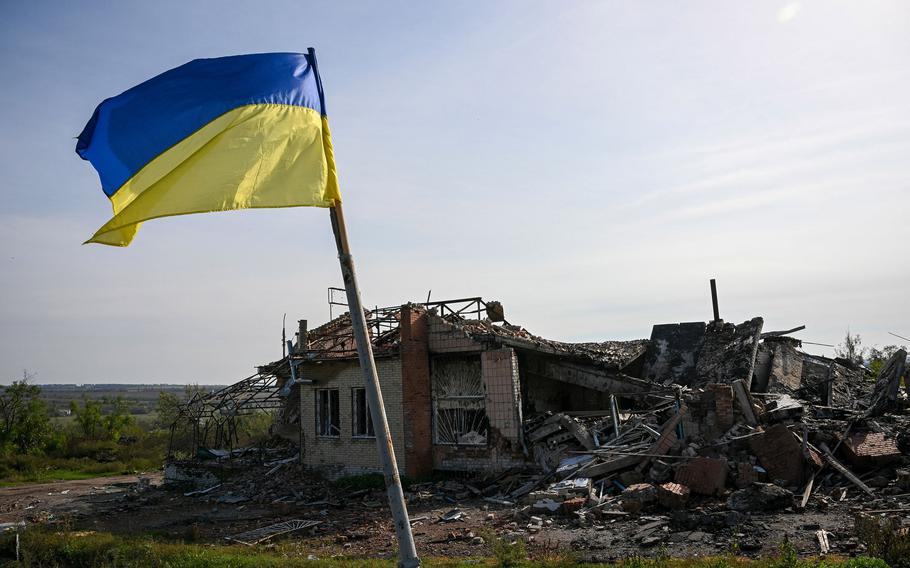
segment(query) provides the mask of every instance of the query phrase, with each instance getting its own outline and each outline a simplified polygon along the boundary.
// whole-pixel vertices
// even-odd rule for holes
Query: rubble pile
[[[607,548],[611,541],[598,533],[611,527],[638,548],[664,543],[727,546],[734,540],[739,551],[759,550],[762,534],[787,515],[801,515],[783,524],[809,531],[820,552],[852,553],[863,549],[851,524],[884,518],[902,534],[910,517],[910,394],[906,351],[898,348],[875,376],[855,361],[807,354],[792,333],[803,328],[765,332],[760,316],[735,325],[721,320],[655,325],[649,340],[574,344],[547,340],[505,322],[463,319],[453,312],[440,334],[456,343],[469,337],[472,368],[471,407],[452,403],[453,415],[493,429],[494,417],[500,421],[491,444],[461,435],[442,449],[459,468],[454,478],[414,483],[405,488],[413,526],[448,527],[428,542],[482,543],[475,530],[457,524],[480,521],[507,539],[533,538],[540,532],[579,531],[572,544],[581,549]],[[336,516],[339,510],[363,515],[386,506],[382,489],[344,490],[304,469],[300,455],[273,456],[261,467],[242,466],[213,480],[184,494],[217,507],[269,506],[307,513],[320,522],[317,533],[343,530],[350,520]],[[476,353],[507,347],[514,355],[507,374],[486,385]],[[490,404],[490,384],[510,395],[506,405]],[[445,344],[440,360],[457,361],[451,345]],[[845,518],[844,524],[824,526],[818,519]]]
[[[645,379],[675,388],[675,396],[639,396],[602,411],[547,413],[525,419],[525,437],[536,465],[543,471],[536,486],[522,499],[534,516],[570,515],[583,526],[617,515],[663,515],[668,524],[677,528],[742,526],[761,513],[825,510],[834,504],[849,504],[857,511],[910,512],[910,416],[904,412],[908,399],[899,389],[902,377],[906,379],[906,352],[899,350],[884,366],[876,382],[866,379],[863,368],[842,359],[829,359],[802,353],[799,341],[779,332],[761,334],[762,320],[757,318],[736,326],[720,322],[655,326],[643,373]],[[640,542],[649,545],[662,540],[650,534]],[[846,538],[842,549],[853,550],[857,542]],[[835,549],[827,534],[818,542]]]

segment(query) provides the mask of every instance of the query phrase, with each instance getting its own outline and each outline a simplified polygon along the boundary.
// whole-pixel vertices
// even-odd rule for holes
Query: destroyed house
[[[686,508],[691,499],[718,499],[734,489],[726,506],[738,513],[756,508],[779,509],[829,497],[812,493],[817,490],[844,499],[846,482],[868,498],[895,479],[891,492],[910,490],[909,463],[910,437],[905,409],[910,398],[906,349],[896,349],[872,382],[856,362],[807,354],[792,333],[805,327],[764,332],[762,317],[733,324],[716,317],[709,322],[654,324],[649,340],[566,343],[542,338],[506,321],[501,304],[476,298],[372,309],[366,317],[400,472],[417,479],[437,470],[475,473],[477,491],[494,504],[526,503],[534,513],[586,514],[607,509],[623,514]],[[332,478],[381,470],[349,315],[343,314],[312,330],[303,320],[283,359],[261,366],[255,375],[216,392],[194,395],[172,427],[172,442],[180,424],[188,425],[192,448],[214,465],[173,461],[165,477],[177,481],[188,475],[210,486],[223,477],[220,468],[241,467],[250,450],[264,458],[272,448],[233,448],[241,417],[266,411],[274,414],[272,433],[295,443],[294,456],[266,462],[271,473],[292,461]]]
[[[776,511],[844,501],[848,487],[855,500],[906,494],[910,489],[910,375],[906,349],[896,348],[873,379],[857,361],[808,354],[793,333],[805,327],[765,332],[760,316],[735,324],[720,319],[715,300],[713,321],[654,324],[649,340],[568,343],[544,339],[506,321],[501,303],[467,298],[372,309],[366,317],[400,472],[417,479],[437,469],[472,473],[472,485],[456,484],[455,495],[480,496],[489,503],[511,506],[519,503],[534,515],[528,531],[542,530],[541,514],[576,515],[580,523],[601,516],[649,514],[660,509],[694,509],[680,518],[684,526],[741,521],[751,511]],[[349,317],[346,313],[310,331],[304,321],[283,359],[260,367],[256,375],[213,393],[196,395],[183,406],[171,436],[184,424],[198,456],[210,460],[173,461],[165,472],[167,480],[201,479],[206,492],[221,485],[222,469],[243,468],[250,451],[269,468],[265,477],[292,462],[332,478],[381,470]],[[293,442],[297,448],[233,448],[241,417],[266,411],[274,414],[272,433]],[[724,498],[728,511],[704,513],[701,505]],[[292,456],[264,461],[269,451],[288,451]]]
[[[389,425],[400,470],[408,476],[423,476],[434,470],[499,471],[532,463],[535,458],[525,437],[523,417],[553,411],[582,413],[609,408],[611,395],[632,396],[661,391],[661,386],[639,379],[648,341],[635,341],[574,344],[545,340],[505,321],[500,303],[471,298],[456,300],[369,310],[367,317]],[[381,470],[348,313],[310,331],[303,320],[289,356],[261,368],[260,373],[278,376],[278,386],[289,394],[275,426],[275,432],[299,444],[301,462],[332,477]],[[569,430],[562,435],[581,439],[586,446],[596,447],[588,432]]]

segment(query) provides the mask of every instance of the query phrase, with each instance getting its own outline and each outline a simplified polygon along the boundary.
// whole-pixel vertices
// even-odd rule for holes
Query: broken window
[[[366,390],[363,388],[352,388],[352,437],[375,437],[370,411],[366,396]]]
[[[432,373],[432,385],[434,420],[434,441],[438,444],[467,445],[486,445],[489,425],[485,409],[485,396],[481,370],[480,356],[467,358],[463,357],[434,358]]]
[[[339,393],[338,389],[318,389],[316,392],[316,426],[317,436],[336,437],[340,435],[339,404]]]

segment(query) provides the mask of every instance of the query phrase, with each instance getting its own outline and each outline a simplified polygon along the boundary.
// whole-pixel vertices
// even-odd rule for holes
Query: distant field
[[[157,414],[153,408],[150,412],[141,414],[132,413],[139,426],[148,427],[155,423],[157,418]],[[67,426],[73,423],[76,417],[72,416],[54,416],[50,419],[53,424],[61,426]]]
[[[65,425],[70,418],[64,414],[69,410],[71,401],[80,401],[85,398],[94,400],[113,399],[120,397],[128,401],[131,413],[143,422],[146,416],[149,421],[154,420],[154,413],[160,392],[169,392],[185,400],[187,392],[187,385],[161,384],[139,384],[135,385],[119,384],[111,384],[59,385],[39,385],[42,391],[42,397],[47,403],[52,413],[58,417],[54,420]],[[225,385],[200,385],[199,388],[206,392],[221,389]],[[102,408],[105,412],[110,409]]]

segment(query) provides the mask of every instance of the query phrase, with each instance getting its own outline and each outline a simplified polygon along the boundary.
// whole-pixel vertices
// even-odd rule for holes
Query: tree
[[[20,453],[31,453],[41,449],[50,431],[50,423],[46,403],[40,398],[41,390],[39,386],[28,384],[32,376],[24,369],[22,381],[13,381],[0,395],[0,446],[4,452],[14,449]]]
[[[178,396],[170,392],[160,390],[156,407],[156,417],[155,424],[157,428],[165,430],[170,428],[178,418],[182,402]]]
[[[903,345],[888,345],[880,349],[875,346],[869,349],[868,354],[870,377],[873,379],[877,379],[886,362],[899,350],[907,351],[907,347]]]
[[[851,334],[848,326],[844,341],[835,348],[835,354],[839,357],[846,359],[858,365],[862,365],[864,361],[864,356],[866,349],[862,348],[862,342],[860,334]]]
[[[71,411],[85,438],[94,440],[99,438],[102,432],[102,415],[100,402],[83,397],[83,402],[81,408],[77,401],[71,401],[70,406]]]
[[[135,420],[130,411],[129,403],[122,396],[118,396],[115,400],[109,401],[112,406],[111,411],[108,415],[104,416],[102,422],[107,439],[118,441],[126,428],[134,424]]]

